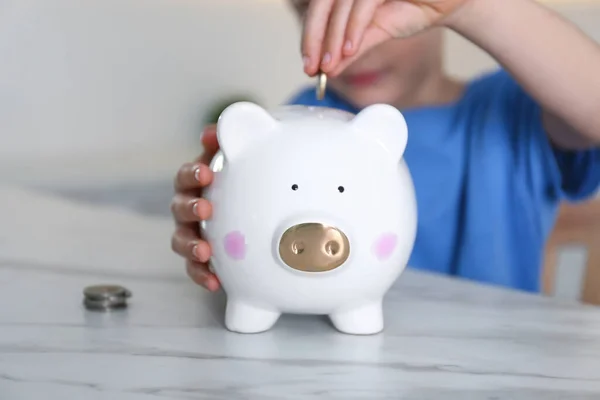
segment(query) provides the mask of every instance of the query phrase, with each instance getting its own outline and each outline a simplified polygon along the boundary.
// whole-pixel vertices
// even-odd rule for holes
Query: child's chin
[[[377,85],[375,86],[358,89],[350,87],[346,87],[340,90],[341,94],[354,105],[359,108],[364,108],[371,105],[381,103],[394,105],[399,97],[399,93]]]

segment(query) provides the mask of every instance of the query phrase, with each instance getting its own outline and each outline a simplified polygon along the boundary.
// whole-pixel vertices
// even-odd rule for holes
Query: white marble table
[[[222,325],[224,297],[206,293],[187,280],[180,260],[170,252],[171,222],[165,214],[138,214],[125,207],[74,200],[10,188],[0,189],[0,400],[75,399],[153,400],[158,399],[401,399],[600,399],[600,310],[593,308],[410,271],[403,275],[385,300],[386,329],[380,336],[356,337],[336,333],[325,318],[284,316],[271,332],[255,335],[240,335],[225,331]],[[134,292],[128,310],[106,314],[86,311],[81,304],[83,287],[102,282],[122,284]]]

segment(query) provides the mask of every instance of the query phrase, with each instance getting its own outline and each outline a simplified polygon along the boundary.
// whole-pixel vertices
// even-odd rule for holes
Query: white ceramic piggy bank
[[[202,223],[203,233],[212,248],[211,267],[218,277],[227,295],[226,328],[234,332],[255,333],[269,330],[283,313],[328,315],[338,331],[351,334],[375,334],[384,328],[382,301],[385,294],[404,269],[411,253],[416,233],[417,213],[413,182],[402,155],[407,144],[407,126],[401,113],[389,105],[372,105],[356,115],[333,109],[298,106],[285,107],[272,114],[252,103],[240,102],[227,107],[218,120],[217,132],[221,150],[211,163],[216,178],[204,195],[213,205],[213,217]]]

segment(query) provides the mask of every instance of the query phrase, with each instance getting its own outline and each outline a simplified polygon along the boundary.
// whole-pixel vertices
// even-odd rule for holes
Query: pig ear
[[[351,124],[360,134],[378,142],[392,157],[396,161],[400,161],[404,153],[407,144],[408,136],[408,131],[405,119],[400,111],[392,106],[384,104],[376,104],[367,107],[357,114],[351,122]]]
[[[278,126],[278,122],[265,110],[261,107],[253,103],[247,102],[237,102],[227,107],[220,115],[217,125],[217,136],[220,148],[223,152],[226,158],[230,160],[236,158],[248,148],[269,136],[274,130]]]

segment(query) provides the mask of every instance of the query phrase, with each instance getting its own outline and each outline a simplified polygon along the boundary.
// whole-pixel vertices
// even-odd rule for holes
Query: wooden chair
[[[561,206],[555,227],[546,245],[542,279],[542,289],[544,294],[552,296],[555,292],[557,265],[560,249],[570,245],[585,246],[587,257],[584,277],[580,294],[580,300],[585,303],[600,305],[600,198],[576,205],[566,204]]]

